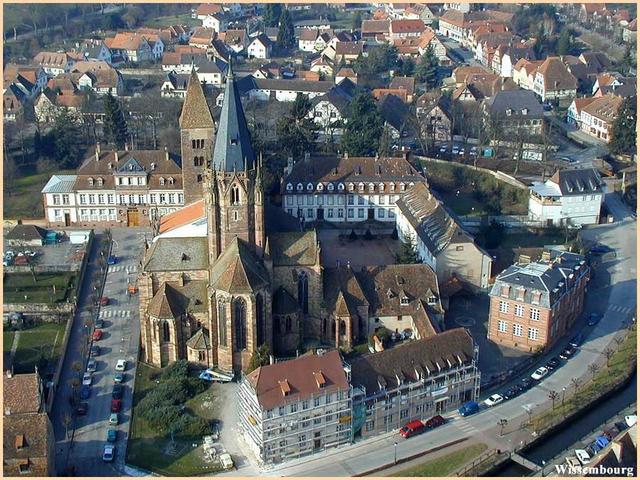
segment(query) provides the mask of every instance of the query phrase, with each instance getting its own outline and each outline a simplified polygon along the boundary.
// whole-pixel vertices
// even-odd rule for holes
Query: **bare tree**
[[[550,390],[548,394],[549,399],[552,401],[552,409],[556,410],[555,409],[555,402],[558,396],[558,392],[554,390]]]
[[[615,352],[612,348],[608,347],[603,351],[603,353],[607,361],[607,368],[611,367],[610,366],[610,361],[613,356],[615,353]]]
[[[588,366],[588,370],[591,374],[593,379],[598,370],[598,365],[595,363],[593,363]]]
[[[625,338],[622,336],[616,336],[614,339],[615,343],[620,347],[623,342],[624,344]]]
[[[500,436],[502,436],[504,432],[504,429],[508,423],[508,420],[504,418],[502,418],[497,422],[500,427]]]
[[[69,428],[72,422],[72,418],[70,414],[66,411],[65,411],[63,415],[62,422],[65,427],[65,438],[68,439],[68,434]]]
[[[577,394],[577,391],[581,383],[579,379],[574,377],[572,379],[571,377],[571,382],[574,389],[574,395]]]

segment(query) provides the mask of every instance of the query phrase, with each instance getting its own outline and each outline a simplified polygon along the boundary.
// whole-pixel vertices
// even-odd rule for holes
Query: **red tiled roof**
[[[159,233],[164,233],[178,227],[186,225],[199,219],[204,217],[206,213],[205,210],[205,204],[204,200],[200,200],[184,207],[172,213],[162,216],[160,220]]]

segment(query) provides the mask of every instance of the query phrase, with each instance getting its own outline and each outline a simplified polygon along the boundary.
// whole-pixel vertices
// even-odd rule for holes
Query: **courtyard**
[[[3,349],[5,365],[12,365],[15,373],[30,373],[34,371],[35,365],[39,367],[43,375],[52,374],[55,369],[62,352],[66,322],[62,323],[45,323],[15,331],[4,330],[3,335]]]
[[[365,239],[363,235],[354,240],[349,239],[347,235],[338,230],[319,229],[317,233],[321,246],[321,262],[327,267],[334,267],[339,264],[344,266],[349,262],[355,268],[372,265],[388,265],[397,263],[395,254],[400,251],[401,242],[388,235],[373,235],[373,239]]]

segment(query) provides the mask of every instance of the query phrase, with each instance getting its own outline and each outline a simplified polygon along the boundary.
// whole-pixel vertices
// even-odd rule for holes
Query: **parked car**
[[[104,446],[103,455],[103,461],[108,462],[112,462],[114,458],[115,450],[115,445],[110,443],[109,443]]]
[[[118,431],[115,429],[108,429],[107,434],[107,442],[114,443],[117,441],[117,435]]]
[[[399,433],[402,437],[407,438],[423,433],[425,429],[425,425],[419,420],[415,420],[408,423],[400,429]]]
[[[557,357],[554,357],[550,359],[545,366],[548,370],[553,370],[559,366],[561,362],[560,361]]]
[[[91,387],[88,385],[83,385],[81,389],[80,394],[81,399],[86,400],[90,397]]]
[[[91,357],[96,357],[100,355],[101,351],[100,347],[97,345],[92,345],[90,352]]]
[[[114,382],[117,383],[122,383],[124,380],[124,374],[121,372],[116,372],[116,374],[114,376]]]
[[[109,301],[110,301],[109,297],[105,296],[104,296],[99,299],[100,306],[104,306],[102,307],[109,305]]]
[[[630,427],[634,426],[637,422],[637,415],[628,415],[626,416],[625,417],[625,423]]]
[[[118,399],[112,399],[111,404],[111,412],[113,413],[117,413],[121,411],[122,405],[122,400]]]
[[[615,425],[619,431],[620,432],[624,431],[625,430],[629,427],[626,422],[622,421],[618,421],[620,422],[616,422]]]
[[[440,415],[436,415],[428,420],[429,421],[425,422],[425,427],[429,429],[432,429],[445,424],[446,423],[446,419]]]
[[[602,315],[594,312],[589,315],[588,320],[588,326],[594,326],[598,324],[601,319]]]
[[[446,153],[448,150],[449,149],[445,146],[444,146],[439,149],[440,154],[441,153]]]
[[[102,337],[103,333],[102,330],[98,329],[97,329],[93,331],[92,337],[94,341],[99,341]]]
[[[566,360],[570,358],[575,354],[576,350],[575,346],[568,345],[562,352],[559,356],[561,359]]]
[[[95,359],[91,358],[90,358],[87,363],[87,372],[94,373],[97,369],[97,363]]]
[[[582,465],[586,465],[590,460],[591,458],[587,451],[583,449],[576,449],[575,451],[575,455],[578,460]]]
[[[97,319],[95,322],[95,328],[100,329],[104,328],[104,321],[101,319]]]
[[[582,467],[581,466],[581,464],[579,460],[574,456],[569,456],[571,457],[566,457],[565,461],[569,467],[574,469]]]
[[[458,153],[459,153],[460,156],[463,156],[465,153],[465,149],[463,148],[461,148]]]
[[[123,395],[124,387],[122,384],[114,384],[112,390],[112,398],[115,399],[121,399]]]
[[[124,372],[126,369],[126,363],[127,363],[125,359],[118,359],[115,368],[116,371],[120,372]]]
[[[504,400],[508,400],[517,397],[522,391],[520,387],[516,385],[509,388],[509,389],[502,393],[502,398],[503,396]]]
[[[522,390],[522,392],[526,391],[533,387],[534,383],[532,379],[530,378],[526,378],[521,380],[520,386]]]
[[[107,264],[110,265],[115,265],[117,262],[117,257],[114,255],[110,255],[107,260]]]
[[[462,417],[467,416],[477,413],[479,410],[479,406],[478,402],[470,401],[461,406],[458,410],[458,411]]]
[[[575,347],[575,348],[579,347],[582,343],[584,338],[584,336],[582,332],[580,332],[572,338],[573,339],[569,342],[569,346]]]
[[[540,380],[544,377],[549,373],[549,370],[545,367],[539,367],[539,368],[535,370],[533,374],[531,374],[531,378],[536,381]]]
[[[92,373],[90,372],[86,372],[83,374],[82,385],[90,386],[92,383]]]
[[[492,407],[500,403],[504,400],[503,396],[499,394],[493,394],[483,402],[486,407]]]
[[[111,413],[110,417],[109,418],[109,424],[112,425],[118,425],[119,422],[118,413]]]
[[[86,414],[88,410],[88,403],[86,402],[80,402],[76,408],[76,414],[80,416],[86,415]]]

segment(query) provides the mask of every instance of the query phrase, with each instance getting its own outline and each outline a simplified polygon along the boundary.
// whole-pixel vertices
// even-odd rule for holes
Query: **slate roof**
[[[192,71],[184,103],[179,120],[180,128],[214,128],[214,122],[210,111],[200,82],[196,73]]]
[[[212,164],[215,169],[227,172],[249,170],[253,169],[255,157],[247,124],[240,98],[240,94],[230,63],[229,65],[223,103],[217,130],[213,155]]]
[[[52,176],[42,190],[41,193],[71,193],[75,190],[73,189],[77,176],[75,175],[52,175]]]
[[[369,302],[352,268],[348,266],[324,268],[323,280],[324,303],[329,310],[340,316],[353,316],[358,315],[358,307],[366,306],[368,308]]]
[[[335,84],[330,81],[313,81],[289,79],[257,78],[249,75],[244,77],[237,82],[239,90],[242,94],[246,94],[252,90],[283,91],[288,91],[322,93],[328,92]]]
[[[186,343],[187,347],[198,350],[205,350],[210,347],[209,336],[204,328],[200,328]]]
[[[490,98],[485,100],[485,104],[491,114],[497,115],[503,118],[507,117],[507,110],[511,110],[511,117],[537,119],[542,118],[544,113],[543,108],[533,91],[518,89],[520,90],[500,91]],[[526,113],[522,112],[526,109]]]
[[[394,128],[400,132],[405,128],[410,111],[409,107],[397,95],[391,94],[386,94],[378,102],[378,110],[385,121]]]
[[[161,238],[156,239],[152,244],[146,254],[143,267],[145,272],[150,272],[204,270],[208,269],[208,251],[207,238],[190,237],[186,238]]]
[[[47,231],[39,226],[28,224],[18,224],[6,235],[5,239],[16,240],[24,240],[24,241],[40,239],[44,239],[46,235]]]
[[[311,230],[304,232],[281,232],[269,234],[268,240],[271,256],[274,266],[306,266],[315,265],[319,255],[320,248],[315,230]]]
[[[473,239],[439,201],[429,190],[425,184],[419,183],[409,189],[396,203],[399,209],[416,231],[419,237],[431,253],[436,256],[452,242],[459,243],[473,243]]]
[[[293,314],[297,312],[300,308],[296,300],[284,287],[280,286],[273,295],[272,312],[275,315],[282,315]]]
[[[254,292],[259,289],[270,283],[269,275],[261,259],[258,258],[250,245],[236,236],[225,248],[221,255],[216,261],[211,272],[210,285],[217,289],[232,293],[247,292]]]
[[[36,413],[40,411],[41,406],[40,380],[37,373],[31,373],[27,374],[14,374],[11,378],[3,377],[3,413],[7,419],[7,412],[14,415],[29,413]]]
[[[490,292],[490,296],[503,297],[503,286],[511,286],[516,288],[510,288],[508,296],[504,297],[516,301],[519,289],[524,288],[523,302],[531,305],[534,294],[540,293],[540,299],[538,303],[542,308],[550,308],[560,296],[564,295],[573,285],[576,275],[588,269],[583,256],[573,253],[550,250],[550,261],[543,261],[525,264],[515,264],[509,267],[499,274]]]
[[[558,170],[549,180],[554,183],[559,187],[562,194],[566,196],[575,195],[583,195],[602,192],[602,180],[596,169],[590,168],[591,169]]]
[[[339,351],[333,350],[321,356],[315,355],[307,355],[291,360],[260,367],[247,375],[247,380],[253,387],[262,410],[269,410],[285,404],[300,402],[300,400],[348,389],[349,385],[343,367]],[[321,389],[318,384],[314,373],[320,373],[325,380],[325,384]],[[290,391],[285,397],[283,390],[283,384],[287,386]]]
[[[408,383],[416,382],[423,378],[437,375],[441,369],[445,371],[452,367],[470,363],[473,359],[474,351],[474,342],[467,330],[463,328],[456,328],[423,340],[416,340],[394,348],[360,357],[351,362],[351,383],[355,386],[363,386],[366,390],[366,396],[370,397],[380,391],[396,389],[399,385],[399,379],[403,379]]]

